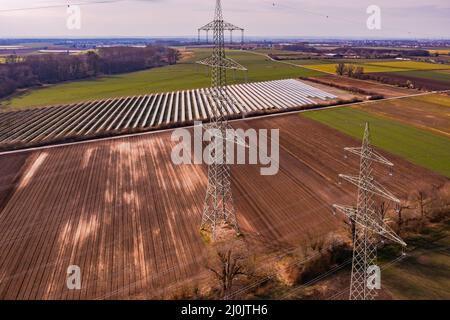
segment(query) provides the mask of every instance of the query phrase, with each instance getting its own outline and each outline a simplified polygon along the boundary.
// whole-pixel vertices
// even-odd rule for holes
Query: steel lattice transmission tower
[[[377,288],[372,288],[368,285],[370,275],[371,267],[376,266],[377,254],[377,246],[379,242],[379,236],[400,244],[405,247],[406,244],[383,220],[379,212],[376,212],[375,208],[374,197],[379,196],[396,203],[401,202],[395,196],[374,180],[372,176],[372,163],[377,162],[392,168],[393,164],[373,149],[370,144],[370,133],[369,124],[366,123],[363,141],[361,148],[345,148],[346,151],[360,156],[360,171],[358,177],[346,175],[338,175],[342,178],[358,187],[357,207],[352,207],[333,205],[334,209],[344,213],[353,221],[355,228],[353,243],[353,254],[350,293],[350,300],[371,300],[375,298],[377,293]]]
[[[226,130],[230,127],[226,118],[226,109],[235,103],[229,95],[227,87],[227,69],[234,69],[247,70],[245,68],[231,59],[227,58],[225,54],[224,33],[224,23],[221,5],[221,0],[216,0],[215,16],[214,21],[214,41],[213,56],[199,62],[199,63],[207,65],[212,69],[211,75],[212,93],[209,97],[212,101],[214,107],[208,128],[213,133],[212,142],[218,148],[213,148],[210,153],[210,164],[208,168],[208,182],[201,226],[203,230],[209,229],[214,240],[216,237],[216,228],[220,223],[224,222],[233,227],[237,234],[241,234],[236,216],[233,200],[231,186],[231,174],[230,167],[227,163],[227,158],[225,142],[226,138]]]

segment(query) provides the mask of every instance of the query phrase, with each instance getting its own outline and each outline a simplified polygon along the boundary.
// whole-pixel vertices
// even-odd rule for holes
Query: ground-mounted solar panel
[[[62,142],[66,139],[74,140],[93,137],[97,135],[114,134],[132,132],[138,128],[144,130],[163,126],[165,127],[196,120],[201,121],[206,120],[219,111],[216,103],[209,88],[196,89],[138,96],[112,98],[65,105],[53,106],[31,110],[0,113],[0,145],[3,149],[7,146],[14,148],[16,144],[21,146],[46,142]],[[238,115],[245,115],[250,112],[261,112],[265,110],[282,110],[316,104],[320,101],[337,98],[336,96],[295,79],[289,79],[242,84],[230,85],[226,89],[233,103],[225,106],[223,112],[225,116],[234,117]]]

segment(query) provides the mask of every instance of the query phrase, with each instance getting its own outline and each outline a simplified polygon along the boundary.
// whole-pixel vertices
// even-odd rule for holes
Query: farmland
[[[35,106],[66,104],[94,99],[98,99],[163,92],[206,87],[210,85],[210,77],[207,73],[205,68],[194,63],[197,60],[208,56],[211,52],[204,49],[197,50],[193,49],[188,57],[175,65],[158,68],[126,74],[104,77],[93,80],[76,81],[28,91],[1,103],[2,109],[18,109]],[[319,76],[319,72],[287,65],[281,65],[262,56],[238,51],[230,51],[229,56],[249,68],[248,77],[249,82],[282,79],[303,76]],[[245,74],[238,72],[233,82],[233,74],[229,73],[230,83],[240,83],[245,82]]]
[[[71,105],[58,106],[14,112],[0,113],[0,148],[12,148],[66,141],[87,139],[107,135],[112,135],[179,126],[209,119],[213,116],[216,107],[211,98],[212,92],[210,88],[178,91],[151,95],[126,97],[87,102]],[[228,105],[224,113],[228,118],[232,118],[290,110],[311,107],[317,105],[327,105],[337,100],[338,96],[293,79],[233,85],[227,87],[229,93],[236,105]],[[349,98],[354,97],[343,92]],[[332,90],[339,94],[339,90]]]
[[[430,90],[450,90],[450,70],[428,70],[426,71],[405,71],[399,72],[379,73],[379,75],[384,77],[402,82],[410,81],[416,88],[420,88]]]
[[[116,299],[133,297],[142,299],[158,297],[175,285],[195,284],[198,278],[209,280],[205,267],[206,247],[198,233],[206,185],[206,166],[174,166],[170,160],[170,154],[174,143],[170,141],[170,132],[24,152],[0,156],[0,168],[9,167],[8,175],[0,177],[0,190],[7,190],[9,197],[1,197],[0,229],[3,235],[0,253],[0,299]],[[339,218],[333,216],[330,209],[332,203],[353,203],[355,190],[348,184],[338,184],[337,173],[356,171],[358,158],[344,159],[342,147],[357,145],[359,141],[317,122],[294,115],[235,122],[233,126],[244,128],[280,128],[280,170],[277,176],[260,176],[258,166],[233,166],[233,191],[239,219],[245,238],[252,241],[252,251],[266,255],[265,265],[277,258],[270,253],[283,254],[308,239],[308,235],[319,237],[335,232],[342,232],[344,226]],[[403,200],[416,190],[445,183],[447,179],[392,155],[386,155],[396,164],[395,179],[389,178],[382,169],[376,168],[375,175]],[[79,265],[83,273],[83,288],[71,291],[65,286],[67,265]]]
[[[412,162],[444,175],[450,178],[450,168],[448,164],[450,161],[450,139],[439,134],[433,133],[428,130],[416,128],[412,125],[399,122],[373,113],[368,109],[360,110],[359,106],[351,108],[342,108],[330,110],[309,112],[304,116],[327,125],[356,138],[362,137],[365,122],[370,122],[373,134],[373,144],[387,151],[400,156]]]
[[[396,299],[410,300],[427,299],[450,299],[450,288],[450,263],[448,255],[448,250],[450,243],[450,229],[448,225],[445,225],[426,230],[423,235],[416,236],[408,240],[409,246],[414,249],[401,263],[392,266],[383,271],[385,285]]]
[[[413,71],[399,72],[394,74],[400,75],[404,75],[408,77],[420,78],[432,80],[436,80],[443,81],[449,84],[450,84],[450,70],[439,70],[435,71]]]
[[[438,49],[429,49],[428,51],[432,54],[446,55],[450,55],[450,48],[440,48]]]
[[[402,61],[374,62],[368,61],[364,63],[354,62],[356,63],[351,63],[355,66],[359,66],[364,68],[364,72],[369,73],[392,72],[410,71],[431,70],[450,70],[450,65],[444,65],[428,63],[424,62],[406,61]],[[326,64],[308,65],[308,68],[324,72],[331,73],[336,73],[336,64]]]
[[[352,65],[356,67],[362,67],[365,73],[371,75],[372,80],[397,85],[402,83],[402,87],[407,87],[409,82],[416,88],[422,90],[448,90],[450,87],[450,65],[433,63],[418,61],[400,61],[392,59],[323,59],[312,57],[307,59],[302,55],[295,56],[295,53],[290,53],[286,51],[274,51],[276,56],[281,58],[280,64],[297,65],[300,67],[335,75],[337,63],[343,63]],[[289,60],[289,57],[295,58],[295,60]],[[374,81],[368,83],[375,85]],[[344,78],[338,78],[345,82]],[[389,97],[389,94],[384,96]],[[271,52],[266,50],[265,52]]]
[[[337,63],[339,63],[354,64],[356,60],[358,65],[376,63],[397,62],[396,60],[380,59],[356,59],[358,60],[352,59],[320,59],[311,58],[311,59],[288,60],[282,60],[288,62],[301,66],[307,65],[306,66],[328,65],[332,65],[336,66]]]
[[[391,119],[439,134],[449,138],[450,136],[450,97],[446,95],[435,94],[427,95],[372,103],[358,106],[357,108],[385,118]]]
[[[450,232],[448,224],[443,223],[426,228],[422,234],[403,235],[404,239],[408,244],[405,257],[399,258],[399,253],[395,248],[389,245],[378,251],[378,263],[382,272],[382,286],[376,300],[416,300],[425,299],[441,300],[450,298],[450,261],[448,255],[448,247],[450,243]],[[323,296],[316,294],[313,298],[332,300],[343,300],[348,299],[349,291],[351,266],[349,265],[341,271],[331,274],[312,286],[298,291],[298,295],[291,298],[299,300],[306,298],[301,295],[309,292],[322,292]]]
[[[373,81],[367,81],[346,77],[342,77],[335,75],[330,74],[325,76],[317,77],[311,77],[312,80],[317,80],[321,83],[331,86],[337,86],[349,91],[353,91],[355,89],[359,89],[364,91],[371,92],[375,94],[384,96],[386,98],[405,96],[418,93],[418,91],[389,85],[380,83]]]

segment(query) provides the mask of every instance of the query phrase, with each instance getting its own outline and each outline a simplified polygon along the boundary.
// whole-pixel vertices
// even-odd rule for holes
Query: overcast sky
[[[222,0],[225,20],[245,28],[248,35],[255,36],[369,37],[377,37],[450,38],[450,0],[334,0],[319,1],[307,0]],[[215,0],[0,0],[0,37],[20,37],[117,36],[194,36],[198,27],[212,20]],[[81,30],[69,30],[66,26],[67,14],[65,4],[85,3],[81,8]],[[381,8],[381,30],[369,30],[366,26],[367,15],[366,8],[373,3]]]

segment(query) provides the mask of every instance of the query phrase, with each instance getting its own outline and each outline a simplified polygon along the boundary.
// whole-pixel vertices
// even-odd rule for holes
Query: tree
[[[130,72],[176,63],[179,58],[179,54],[178,50],[166,47],[153,45],[150,45],[144,48],[123,46],[121,47],[99,48],[98,53],[91,51],[83,55],[57,54],[49,54],[29,55],[22,57],[11,55],[6,58],[6,64],[0,64],[0,98],[10,94],[19,88],[23,88],[46,83],[56,83],[64,81],[82,79],[103,74],[112,74]]]
[[[89,72],[93,75],[91,76],[97,76],[100,71],[100,59],[98,55],[94,52],[93,51],[89,51],[86,55],[86,61],[88,68]]]
[[[346,66],[346,68],[345,73],[346,73],[348,77],[353,77],[355,72],[355,68],[354,65],[350,64]]]
[[[11,64],[20,62],[20,57],[16,56],[18,55],[13,54],[11,55],[9,55],[5,57],[5,63],[7,64]]]
[[[398,204],[395,210],[395,211],[397,214],[397,233],[400,237],[402,232],[404,223],[405,221],[403,215],[403,210],[407,209],[411,209],[411,207],[407,205]]]
[[[355,69],[354,73],[354,77],[358,79],[361,79],[363,77],[364,73],[364,68],[361,66],[357,66]]]
[[[356,230],[356,224],[354,220],[352,219],[347,219],[343,222],[349,227],[348,231],[349,230],[352,241],[354,241]]]
[[[223,295],[226,296],[231,289],[234,281],[238,276],[246,274],[244,266],[243,267],[242,257],[233,255],[232,253],[232,248],[225,251],[217,251],[218,262],[218,266],[216,268],[212,267],[207,267],[214,275],[221,285]]]
[[[430,199],[426,199],[427,196],[425,192],[423,191],[419,191],[416,196],[416,200],[418,205],[419,215],[420,213],[421,225],[423,226],[425,222],[426,215],[426,211],[425,207],[433,201]]]
[[[389,204],[385,204],[387,203],[384,201],[382,201],[376,208],[376,212],[379,218],[380,218],[380,222],[384,222],[385,218],[386,218],[386,214],[389,209]]]
[[[342,63],[337,64],[336,67],[336,74],[341,76],[344,75],[346,69],[346,65],[345,64],[341,62]]]
[[[172,65],[173,64],[174,64],[179,60],[180,56],[180,52],[177,50],[169,48],[167,55],[168,63]]]

